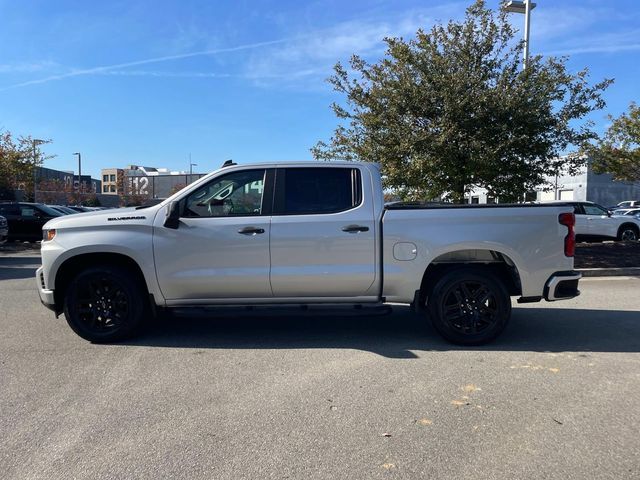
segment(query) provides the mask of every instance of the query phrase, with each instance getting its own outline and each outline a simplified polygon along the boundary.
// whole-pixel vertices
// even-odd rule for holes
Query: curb
[[[602,268],[580,269],[575,270],[582,273],[583,277],[594,277],[617,276],[640,276],[640,267],[625,267],[621,268]]]

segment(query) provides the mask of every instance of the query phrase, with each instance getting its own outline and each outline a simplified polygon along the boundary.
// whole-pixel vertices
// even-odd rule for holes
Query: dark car
[[[61,213],[65,215],[74,214],[78,213],[78,212],[68,207],[57,205],[46,205],[50,208],[60,212]]]
[[[8,223],[5,217],[4,216],[0,216],[0,244],[4,244],[6,242],[8,235]]]
[[[36,241],[42,239],[42,226],[50,220],[63,215],[63,214],[42,204],[22,202],[5,202],[0,204],[0,215],[4,216],[7,220],[9,229],[8,240],[21,240]]]
[[[69,206],[65,207],[73,210],[77,213],[84,213],[92,211],[92,210],[86,207],[81,206],[77,206],[67,205]]]

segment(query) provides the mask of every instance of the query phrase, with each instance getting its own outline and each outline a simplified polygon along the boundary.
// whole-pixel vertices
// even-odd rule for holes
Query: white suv
[[[609,210],[599,205],[592,202],[566,202],[574,207],[574,211],[576,219],[575,230],[578,240],[593,240],[614,239],[622,241],[637,241],[640,237],[640,220],[634,217],[624,216],[612,216]]]

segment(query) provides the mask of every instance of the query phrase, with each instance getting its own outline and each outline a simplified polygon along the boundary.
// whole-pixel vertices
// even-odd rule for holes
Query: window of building
[[[108,191],[108,187],[107,185],[103,185],[103,193],[109,192]]]
[[[109,176],[107,175],[103,175],[103,182],[108,182],[109,178]]]
[[[472,196],[470,200],[470,203],[473,204],[479,204],[479,196]]]
[[[288,168],[278,170],[276,182],[276,197],[274,214],[312,214],[335,213],[351,209],[359,205],[362,199],[360,175],[358,169],[346,168]]]
[[[115,193],[116,191],[116,186],[114,185],[109,185],[110,192]]]
[[[116,176],[115,174],[111,174],[110,176],[110,180],[111,182],[115,182],[116,180]]]

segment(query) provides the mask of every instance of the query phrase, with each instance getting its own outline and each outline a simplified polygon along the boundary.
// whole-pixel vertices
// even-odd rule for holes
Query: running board
[[[188,306],[166,307],[166,311],[181,316],[217,315],[222,316],[229,315],[237,317],[249,317],[262,314],[281,314],[311,316],[325,316],[329,315],[342,316],[380,316],[392,313],[392,307],[386,304],[379,303],[375,304],[311,304],[289,305],[227,305],[205,306]]]

